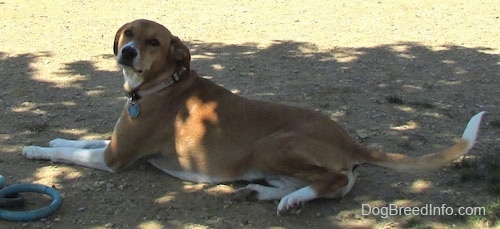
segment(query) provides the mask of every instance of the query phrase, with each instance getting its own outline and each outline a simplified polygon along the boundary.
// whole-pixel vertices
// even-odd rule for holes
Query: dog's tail
[[[404,172],[423,171],[436,169],[449,163],[462,155],[466,154],[471,149],[475,143],[479,129],[481,120],[485,112],[484,111],[477,114],[471,118],[466,127],[461,139],[453,146],[440,152],[428,154],[420,157],[410,157],[402,154],[392,153],[386,153],[378,151],[363,150],[363,153],[360,154],[361,158],[365,163],[396,170]]]

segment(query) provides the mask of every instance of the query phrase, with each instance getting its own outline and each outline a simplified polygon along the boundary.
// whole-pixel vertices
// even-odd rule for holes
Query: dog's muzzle
[[[135,71],[139,73],[142,73],[142,70],[135,69],[134,63],[134,59],[138,56],[138,52],[137,51],[134,47],[130,46],[126,46],[121,49],[121,54],[119,57],[118,62],[120,65],[127,66],[131,68]]]

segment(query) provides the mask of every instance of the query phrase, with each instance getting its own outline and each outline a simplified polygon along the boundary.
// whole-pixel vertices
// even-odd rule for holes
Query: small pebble
[[[107,183],[106,186],[106,191],[108,192],[112,190],[115,186],[115,185],[111,183]]]

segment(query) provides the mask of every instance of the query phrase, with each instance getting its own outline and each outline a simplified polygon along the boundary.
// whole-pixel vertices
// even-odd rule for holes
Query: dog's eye
[[[146,41],[147,44],[151,46],[159,46],[160,44],[158,40],[156,39],[150,39]]]
[[[133,35],[133,34],[132,30],[128,29],[127,30],[126,29],[124,33],[126,37],[132,37]]]

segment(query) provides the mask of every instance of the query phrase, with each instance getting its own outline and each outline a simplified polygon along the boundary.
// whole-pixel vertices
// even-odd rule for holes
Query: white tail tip
[[[483,116],[486,112],[482,111],[471,118],[466,127],[462,136],[462,139],[467,141],[468,143],[468,149],[470,150],[473,146],[475,144],[481,121]]]

